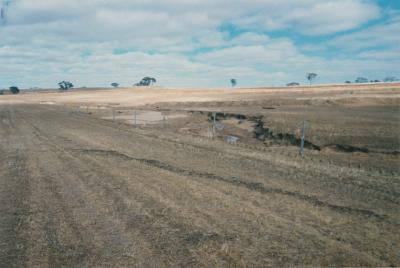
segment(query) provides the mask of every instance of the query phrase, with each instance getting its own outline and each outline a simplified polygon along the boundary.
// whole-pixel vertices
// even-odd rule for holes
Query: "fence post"
[[[300,150],[300,154],[303,158],[304,154],[304,149],[305,133],[306,123],[304,120],[302,126],[301,139]]]
[[[134,112],[134,123],[135,127],[137,123],[137,114],[135,110]]]
[[[113,107],[113,121],[115,121],[115,109]]]
[[[167,127],[166,126],[166,117],[167,116],[163,115],[163,122],[162,120],[163,128]]]
[[[213,129],[212,127],[213,138],[215,136],[216,132],[215,123],[216,125],[216,112],[214,112],[213,115]]]

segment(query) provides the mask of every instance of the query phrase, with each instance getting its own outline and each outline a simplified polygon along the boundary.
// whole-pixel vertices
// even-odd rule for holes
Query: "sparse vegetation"
[[[396,77],[392,76],[387,76],[389,77],[386,77],[382,80],[385,82],[393,82],[397,81]]]
[[[151,77],[144,77],[140,82],[135,84],[135,86],[149,86],[154,84],[158,81],[155,78]]]
[[[285,85],[289,87],[295,86],[299,86],[300,84],[296,82],[292,82]]]
[[[308,73],[307,72],[306,77],[310,84],[311,85],[314,80],[315,80],[318,75],[319,74],[313,73]]]
[[[398,111],[398,85],[378,83],[369,85],[339,85],[301,89],[285,88],[235,89],[171,89],[165,94],[158,88],[143,90],[92,90],[63,94],[45,92],[1,97],[0,102],[7,100],[30,103],[30,105],[0,105],[0,188],[0,211],[4,212],[0,222],[0,267],[40,266],[75,267],[89,266],[132,267],[136,266],[165,267],[229,267],[336,266],[369,267],[398,266],[400,241],[398,231],[400,186],[397,179],[400,172],[398,162],[400,151]],[[299,124],[306,117],[308,123],[305,158],[298,157]],[[169,124],[142,124],[141,119],[162,118],[165,113]],[[216,109],[216,134],[213,139],[206,139]],[[132,127],[133,111],[137,111],[139,126]],[[239,137],[237,144],[228,144],[229,137]],[[83,108],[81,104],[88,101],[90,105]],[[64,103],[69,105],[43,105]]]
[[[67,90],[73,88],[74,86],[71,82],[67,81],[63,81],[58,83],[60,91],[61,90]]]
[[[355,83],[368,83],[368,79],[364,77],[358,77],[355,81]]]
[[[9,89],[12,94],[19,94],[20,91],[18,87],[14,86],[11,86]]]

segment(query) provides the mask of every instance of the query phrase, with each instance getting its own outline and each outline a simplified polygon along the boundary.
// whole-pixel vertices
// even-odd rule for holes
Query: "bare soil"
[[[350,88],[309,93],[288,91],[274,94],[256,91],[244,93],[245,99],[198,100],[170,101],[153,100],[144,104],[92,101],[88,109],[80,99],[86,94],[102,94],[106,91],[86,92],[73,101],[61,93],[43,93],[1,97],[0,116],[0,267],[225,267],[310,266],[400,266],[400,228],[399,111],[399,91],[397,87],[373,90]],[[320,149],[306,148],[305,157],[299,157],[297,146],[278,134],[296,133],[296,125],[306,119],[310,125],[306,140]],[[166,124],[130,125],[124,117],[112,121],[112,113],[119,110],[122,116],[136,110],[145,115],[171,115]],[[213,140],[205,137],[211,124],[210,114],[215,111],[220,112],[217,122],[225,126]],[[255,135],[255,127],[260,123],[273,134],[263,138]],[[228,144],[223,139],[227,134],[241,137],[237,145]],[[60,94],[59,100],[50,100],[49,94]],[[46,99],[46,104],[40,104],[37,99]]]

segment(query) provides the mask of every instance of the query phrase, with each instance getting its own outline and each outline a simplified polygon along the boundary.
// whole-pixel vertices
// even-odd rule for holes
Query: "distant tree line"
[[[144,77],[142,80],[137,83],[134,84],[134,86],[149,86],[154,84],[158,81],[155,78],[151,77]],[[62,81],[58,83],[59,89],[63,91],[68,90],[74,88],[74,86],[72,82],[68,81]],[[118,88],[120,85],[119,83],[115,82],[111,83],[110,86],[114,88]]]
[[[399,79],[397,79],[397,78],[393,76],[390,76],[383,79],[384,82],[392,82],[399,81]]]
[[[382,81],[377,79],[370,80],[364,77],[357,77],[354,81],[354,83],[367,83],[369,82],[372,83],[387,82],[385,83],[391,82],[400,81],[400,80],[393,76],[387,76],[389,77],[385,77]],[[318,74],[314,73],[307,73],[306,75],[306,79],[308,80],[310,85],[312,85],[312,82],[317,78]],[[286,86],[291,87],[300,85],[300,83],[296,82],[291,82],[287,84],[286,85]],[[346,84],[350,84],[353,83],[349,80],[345,81]]]
[[[398,81],[400,80],[393,76],[387,76],[389,77],[385,77],[382,81],[377,79],[370,80],[364,77],[357,77],[354,82],[355,83],[368,83],[368,82],[372,83],[387,82],[385,83]],[[352,82],[348,80],[344,82],[349,84],[352,83]]]
[[[372,83],[387,82],[385,83],[400,81],[399,79],[393,76],[388,76],[381,80],[376,79],[370,80],[365,77],[357,77],[353,82],[349,80],[345,81],[346,84],[357,83],[368,83],[368,82]],[[156,78],[146,76],[139,82],[134,84],[134,86],[150,86],[156,84],[157,82]],[[62,81],[58,83],[58,85],[60,90],[65,91],[74,88],[73,82],[67,81]],[[312,85],[313,81],[318,77],[317,73],[310,72],[306,74],[306,78],[309,82],[309,85]],[[20,92],[19,88],[15,86],[11,86],[9,89],[10,93],[15,94],[21,93]],[[237,79],[231,77],[230,82],[231,87],[235,87],[237,84]],[[296,86],[300,86],[300,83],[296,82],[291,82],[286,84],[286,86],[291,87]],[[118,88],[121,84],[114,82],[109,85],[114,88]],[[5,91],[0,89],[0,95],[3,95]]]

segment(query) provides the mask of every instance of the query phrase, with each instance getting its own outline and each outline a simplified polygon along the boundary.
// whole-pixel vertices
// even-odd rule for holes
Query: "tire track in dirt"
[[[0,233],[0,267],[17,267],[25,265],[27,258],[26,254],[27,248],[27,228],[29,219],[30,197],[30,177],[26,167],[26,158],[23,153],[23,148],[18,148],[19,144],[15,142],[16,129],[13,123],[12,113],[7,109],[5,113],[1,107],[0,114],[2,115],[0,119],[0,135],[2,139],[0,142]]]
[[[61,207],[60,212],[51,214],[45,230],[50,252],[49,257],[49,263],[54,267],[67,263],[77,265],[92,264],[113,265],[118,264],[128,268],[136,263],[130,254],[128,248],[122,248],[127,240],[126,226],[118,223],[116,219],[124,219],[118,214],[128,211],[113,185],[105,187],[100,178],[110,177],[97,170],[90,168],[79,159],[75,159],[70,153],[63,149],[63,143],[59,141],[60,136],[50,136],[28,120],[20,119],[32,128],[34,135],[46,149],[47,157],[52,157],[49,163],[54,163],[53,171],[41,169],[39,173],[41,177],[48,185],[54,202],[50,207]],[[79,246],[80,250],[66,247],[65,241],[57,241],[61,231],[59,226],[60,217],[64,218],[79,239],[73,247]],[[82,194],[81,199],[85,200],[85,204],[80,204],[75,200],[68,199],[65,195],[65,187],[69,187],[76,193]],[[102,207],[97,204],[102,204],[108,199],[113,208]],[[162,265],[148,256],[147,263],[153,263],[155,267]],[[100,246],[91,243],[95,236],[98,244],[99,240],[105,247]],[[76,218],[76,214],[85,216],[89,216],[92,218]],[[56,173],[64,175],[62,182]],[[139,237],[134,237],[131,241],[137,241]],[[87,223],[91,225],[93,229],[88,229]],[[142,226],[149,226],[148,222]],[[144,239],[140,242],[145,244]],[[83,226],[82,222],[87,222]],[[98,237],[99,233],[103,236]]]
[[[228,178],[209,173],[206,173],[183,169],[157,160],[131,157],[126,154],[110,150],[88,149],[77,149],[74,151],[90,154],[96,154],[106,156],[116,156],[124,160],[132,160],[147,164],[147,165],[179,174],[189,176],[195,176],[208,179],[221,181],[243,187],[253,191],[257,191],[263,193],[268,193],[279,194],[293,197],[299,200],[305,201],[312,204],[312,205],[329,208],[338,212],[362,216],[371,217],[381,220],[387,220],[388,216],[379,214],[369,210],[354,208],[332,204],[322,201],[315,197],[306,195],[296,192],[287,191],[282,189],[267,187],[260,183],[235,177]]]
[[[89,222],[96,227],[101,226],[105,229],[111,229],[111,223],[106,227],[103,223],[111,220],[99,218],[97,211],[102,211],[103,207],[94,209],[91,205],[92,211],[86,209],[89,204],[93,205],[92,200],[87,196],[82,196],[77,200],[69,199],[66,195],[66,187],[70,187],[76,198],[80,194],[88,194],[80,189],[78,183],[88,176],[97,179],[99,175],[92,171],[88,173],[84,166],[79,160],[69,157],[67,161],[63,155],[70,154],[65,150],[45,133],[33,123],[19,114],[19,119],[32,129],[32,134],[40,143],[40,147],[45,149],[46,154],[42,156],[44,162],[53,163],[52,169],[42,168],[42,164],[36,162],[36,176],[39,181],[43,183],[48,191],[45,192],[46,200],[51,201],[51,204],[42,202],[43,209],[47,215],[44,220],[47,221],[43,225],[45,238],[48,246],[42,250],[48,251],[48,264],[52,267],[58,267],[67,263],[70,265],[82,265],[89,262],[98,264],[101,260],[105,263],[110,260],[117,257],[107,253],[102,254],[93,242],[94,233],[78,221]],[[71,244],[64,240],[62,240],[63,232],[60,228],[60,224],[67,225],[75,239],[75,243]],[[125,227],[121,227],[118,234],[113,230],[112,239],[119,244],[124,240],[122,231]],[[87,216],[91,215],[93,219],[84,218],[76,219],[75,213],[82,212],[81,210],[85,211]],[[72,165],[71,169],[65,171],[65,166],[60,164],[69,162],[78,163],[78,167]],[[119,245],[108,245],[104,250],[111,249],[115,250]],[[63,174],[64,179],[60,178],[59,174]],[[78,200],[88,201],[84,204]],[[109,195],[108,198],[114,198],[114,195]],[[91,187],[96,187],[94,183]],[[105,245],[108,241],[103,241]],[[112,238],[107,235],[105,237]],[[90,196],[96,196],[96,194]]]
[[[251,190],[256,190],[260,192],[269,193],[267,192],[281,194],[288,196],[291,196],[298,199],[306,201],[317,206],[327,207],[337,211],[352,213],[384,219],[388,217],[385,215],[381,215],[370,210],[337,205],[322,201],[315,197],[296,192],[283,190],[276,188],[266,188],[262,183],[248,182],[239,178],[233,177],[228,179],[224,177],[213,174],[205,173],[200,173],[196,176],[202,177],[206,177],[210,179],[214,179],[227,182],[245,187]],[[146,135],[141,133],[135,132],[135,134],[147,138],[153,138],[159,140],[161,139],[176,144],[180,144],[183,146],[187,146],[203,150],[204,148],[198,145],[192,144],[188,144],[178,141],[153,135]],[[113,128],[104,120],[90,117],[95,121],[108,128]],[[191,175],[195,175],[194,171],[182,169],[183,170],[176,170],[176,173]],[[172,166],[169,167],[170,164],[160,163],[159,167],[166,169],[170,167],[171,171],[179,168]],[[118,126],[118,129],[128,132],[133,132],[129,129],[126,129],[125,125]],[[354,187],[368,189],[366,186],[355,183],[351,183]],[[153,162],[158,160],[142,159],[145,163],[148,160],[153,163],[149,164],[157,165]],[[390,197],[387,198],[397,205],[398,201]],[[395,194],[391,191],[385,191],[384,194]],[[78,114],[75,116],[80,119],[82,117]],[[210,148],[210,150],[217,152],[217,150]],[[76,114],[71,111],[72,116]]]
[[[184,254],[183,250],[187,249],[192,250],[191,244],[203,246],[202,243],[209,241],[216,241],[217,244],[224,241],[227,237],[220,235],[218,231],[214,233],[210,232],[203,232],[180,224],[182,219],[174,219],[169,210],[165,214],[162,210],[164,203],[158,203],[152,199],[140,200],[144,196],[139,190],[135,190],[135,182],[141,183],[161,172],[156,170],[159,169],[164,170],[175,174],[168,174],[162,172],[166,176],[160,176],[159,183],[163,179],[177,177],[176,174],[184,176],[182,180],[188,179],[195,180],[204,184],[213,185],[213,183],[208,183],[207,180],[220,181],[224,183],[218,183],[222,190],[224,184],[230,188],[235,188],[228,185],[229,184],[261,193],[280,193],[290,197],[292,193],[297,194],[296,189],[289,191],[285,191],[285,185],[281,188],[278,183],[278,187],[268,187],[262,183],[253,182],[255,178],[260,179],[257,177],[247,176],[246,174],[235,177],[236,173],[230,173],[225,176],[218,170],[213,170],[209,173],[210,168],[206,168],[197,170],[197,166],[186,164],[181,165],[178,161],[169,161],[168,156],[168,149],[174,148],[176,142],[171,138],[173,144],[160,148],[160,150],[167,150],[165,156],[157,154],[149,153],[144,157],[131,157],[137,155],[141,155],[142,146],[139,146],[136,150],[134,146],[138,143],[143,143],[148,146],[153,143],[153,139],[143,135],[148,139],[140,139],[128,147],[121,147],[121,143],[113,143],[107,142],[107,139],[117,137],[122,141],[128,139],[135,138],[133,130],[131,136],[124,135],[118,136],[118,132],[114,127],[114,132],[103,129],[98,126],[91,120],[83,118],[79,120],[69,120],[69,114],[63,113],[57,110],[48,117],[50,118],[45,117],[45,119],[41,117],[44,113],[37,109],[32,111],[32,116],[30,113],[31,109],[22,110],[24,116],[28,116],[27,121],[33,122],[36,128],[33,135],[34,139],[40,141],[38,148],[45,153],[45,159],[42,161],[47,161],[52,157],[57,165],[51,164],[40,171],[41,176],[45,177],[49,180],[48,187],[54,187],[54,190],[58,194],[59,198],[56,197],[57,194],[52,196],[52,200],[61,200],[54,203],[58,205],[59,202],[71,202],[67,206],[69,210],[75,212],[82,209],[76,201],[72,200],[73,196],[66,196],[65,191],[69,189],[75,189],[76,192],[83,191],[79,195],[84,199],[89,201],[86,205],[90,207],[97,202],[113,202],[114,213],[107,212],[104,207],[94,205],[92,208],[100,213],[93,218],[100,221],[104,218],[113,218],[119,221],[121,225],[115,225],[115,240],[124,239],[136,229],[140,233],[132,240],[137,240],[142,238],[150,243],[150,248],[154,248],[158,255],[163,255],[168,256],[166,262],[171,265],[178,263],[173,261],[177,254]],[[341,229],[337,229],[330,225],[331,228],[326,228],[326,233],[334,240],[338,237],[346,240],[346,248],[352,249],[348,256],[358,256],[357,251],[372,255],[380,258],[385,261],[389,259],[396,260],[395,257],[386,256],[382,249],[383,241],[378,239],[375,240],[381,243],[376,246],[366,246],[366,244],[354,245],[364,241],[358,238],[363,237],[363,231],[354,231],[358,233],[353,236],[349,231],[352,227]],[[352,228],[356,228],[367,221],[366,229],[373,229],[369,226],[378,227],[387,227],[393,229],[393,223],[390,219],[385,221],[386,225],[381,222],[378,224],[374,221],[369,221],[369,219],[378,219],[375,217],[362,214],[360,218],[348,218],[347,216],[361,215],[352,210],[349,212],[344,212],[350,215],[331,213],[331,214],[338,216],[338,219],[353,220],[349,226],[355,225]],[[87,220],[84,218],[77,218],[78,227],[82,229],[83,233],[92,234],[100,234],[102,240],[108,237],[103,231],[107,229],[108,222],[104,222],[90,228],[81,225],[82,221]],[[117,170],[109,171],[107,166],[103,165],[106,163],[117,166],[119,162],[131,172],[125,174],[128,176],[133,175],[132,184],[121,174]],[[137,202],[142,202],[143,206],[148,207],[152,209],[147,216],[132,209],[127,201]],[[83,137],[88,134],[89,139],[81,138],[68,131],[71,128],[79,127],[87,123],[94,126],[89,128],[84,128],[79,134]],[[99,262],[91,262],[91,264],[98,264],[102,261],[105,261],[103,253],[108,253],[97,248],[90,252],[93,258],[97,258]],[[302,181],[298,178],[304,175],[306,180],[317,173],[306,173],[310,170],[306,170],[301,173],[296,175],[295,183]],[[185,266],[198,263],[189,255],[190,256],[178,264]],[[283,164],[276,171],[278,177],[290,176],[290,173],[280,170],[288,166]],[[181,152],[185,156],[193,150],[190,145],[183,143],[184,147]],[[344,188],[340,188],[340,190],[347,195],[351,195],[351,189]],[[117,250],[116,255],[121,252],[117,244],[113,242],[112,247]],[[57,220],[50,224],[54,230],[59,231],[57,228]],[[155,219],[162,225],[153,226],[151,221]],[[320,230],[319,221],[313,223],[316,230]],[[233,166],[237,163],[230,158],[227,163]],[[385,238],[391,243],[395,243],[395,238],[391,239],[387,235]],[[194,151],[200,153],[195,156],[203,157],[207,157],[206,154],[198,152],[201,150]],[[322,254],[328,252],[326,248],[322,248],[318,251]],[[56,253],[62,254],[62,251],[55,250],[52,254],[57,259]],[[351,263],[374,263],[371,259],[368,261],[361,262],[357,261]],[[283,238],[278,235],[274,236],[275,242]],[[301,194],[299,198],[305,196],[315,198],[310,194]],[[111,260],[110,263],[115,265],[114,257],[108,255]],[[173,250],[167,249],[172,246],[177,246],[179,250]],[[310,235],[309,239],[316,243],[315,236]],[[90,135],[99,132],[103,132],[103,134],[90,137]],[[247,193],[247,191],[238,188],[233,191],[239,191]],[[376,250],[378,253],[371,254],[370,248]],[[344,238],[339,234],[344,233],[350,235]],[[198,148],[205,152],[209,149],[202,147]],[[86,148],[84,152],[73,148]],[[317,206],[325,206],[326,204],[316,205],[315,211],[318,212]],[[253,239],[255,237],[244,236],[245,239]],[[348,182],[340,180],[337,185]],[[273,170],[267,169],[263,172],[275,171],[275,167]],[[286,200],[286,198],[273,198],[277,200]],[[157,131],[154,135],[154,142],[157,138]],[[268,165],[273,165],[277,162],[268,162]],[[253,181],[247,181],[247,177],[253,178]],[[152,175],[146,175],[147,171],[151,171]],[[325,183],[326,178],[322,178],[321,183]],[[327,190],[332,185],[324,185]],[[310,188],[306,188],[305,193],[309,193]],[[288,261],[293,261],[293,257],[288,257]],[[60,264],[55,259],[52,264]],[[339,257],[341,261],[345,261],[346,258]],[[307,203],[297,202],[303,206]],[[62,215],[56,213],[54,216],[58,217]],[[63,240],[57,242],[62,246]],[[275,254],[274,259],[281,258]],[[157,143],[152,146],[158,146],[162,143]],[[90,142],[90,138],[94,138],[94,142]],[[253,157],[245,160],[253,161]],[[57,176],[62,176],[62,179],[57,179]],[[204,180],[200,180],[195,177],[204,178]],[[169,230],[163,231],[163,226]],[[200,163],[203,164],[208,162],[206,160]],[[58,180],[57,184],[53,184],[56,179]],[[307,202],[311,204],[315,199]],[[330,205],[333,202],[324,202]],[[266,245],[261,243],[262,244],[258,245],[262,247]],[[34,152],[34,148],[32,148],[30,153]],[[113,124],[109,124],[110,130]],[[114,148],[108,152],[108,148]],[[137,161],[130,164],[129,161]],[[327,209],[324,213],[330,213]],[[219,152],[223,150],[218,147],[214,149],[221,149]],[[111,156],[109,159],[102,158]],[[129,189],[124,187],[130,185]],[[26,128],[31,132],[30,127]],[[60,191],[64,192],[59,196]],[[258,193],[253,195],[261,196]],[[23,124],[28,124],[25,120]],[[138,173],[137,178],[134,173]],[[373,194],[375,189],[371,189]],[[379,195],[374,195],[374,197],[379,197]],[[60,214],[65,214],[61,210]],[[151,185],[149,182],[146,187]],[[308,209],[312,208],[307,205]],[[338,210],[332,209],[333,212]],[[269,198],[266,194],[265,198]],[[334,203],[336,199],[332,199]],[[385,214],[381,216],[387,217]],[[317,202],[320,201],[317,197]],[[277,215],[280,215],[280,210]],[[386,233],[391,232],[386,230]],[[61,254],[60,258],[64,257]],[[324,176],[322,174],[317,176]],[[348,207],[353,208],[350,206],[343,206]],[[306,228],[307,224],[303,226]],[[250,166],[244,166],[250,168]]]
[[[26,261],[26,256],[27,240],[24,231],[27,229],[29,213],[29,206],[30,190],[29,177],[25,171],[23,164],[25,161],[18,152],[14,155],[7,154],[7,161],[3,161],[8,165],[5,169],[1,164],[0,168],[7,170],[7,173],[0,172],[0,190],[0,211],[1,215],[0,224],[0,267],[16,267],[24,265]],[[4,180],[13,176],[15,180]]]
[[[373,180],[369,180],[363,183],[360,183],[359,178],[355,178],[346,174],[346,185],[353,187],[352,191],[359,191],[363,194],[370,195],[372,190],[381,194],[378,198],[382,198],[382,197],[395,204],[400,204],[400,200],[398,197],[398,193],[394,187],[386,187]],[[180,138],[175,139],[167,137],[163,137],[150,133],[143,134],[137,131],[133,131],[132,128],[126,128],[126,126],[119,123],[116,123],[118,129],[127,132],[146,138],[153,139],[159,141],[161,140],[173,144],[174,146],[178,145],[187,148],[192,148],[195,150],[206,150],[220,155],[221,150],[209,145],[205,145],[204,142],[210,142],[210,139],[204,139],[201,145],[186,141],[184,142],[179,140]],[[327,183],[326,187],[331,189],[333,187],[338,184],[338,177],[337,168],[343,168],[340,166],[335,166],[335,177],[330,173],[324,172],[320,169],[316,172],[314,164],[301,161],[301,168],[295,165],[289,164],[296,169],[296,174],[309,177],[311,173],[315,173],[314,176],[325,180],[323,181],[318,180],[318,184]],[[244,144],[235,145],[246,149],[257,150],[265,153],[266,147],[251,146]],[[90,117],[103,126],[108,128],[112,128],[108,123],[111,123],[107,120]],[[243,157],[243,155],[234,149],[237,148],[232,147],[233,150],[229,150],[229,154]],[[282,158],[288,157],[287,153],[279,152],[274,151],[274,154],[278,154]],[[259,162],[260,158],[255,158],[249,155],[245,155],[246,158]],[[281,165],[283,162],[276,162],[275,159],[272,159],[274,165]],[[368,174],[359,174],[359,176],[368,176]],[[291,176],[285,173],[281,176]],[[285,161],[284,165],[287,166],[289,163]],[[193,138],[200,139],[197,137],[193,136]],[[309,187],[313,185],[310,183]],[[225,150],[224,153],[228,153]]]
[[[395,204],[399,204],[398,198],[396,198],[397,192],[392,188],[385,189],[378,185],[371,180],[361,184],[358,179],[354,181],[354,179],[346,175],[346,184],[352,187],[354,191],[360,191],[362,193],[370,195],[373,188],[373,192],[381,192],[376,198],[384,198]],[[173,144],[174,145],[178,144],[184,147],[193,148],[196,150],[205,150],[205,148],[196,144],[187,143],[167,137],[161,137],[150,133],[141,133],[137,131],[132,131],[132,129],[125,126],[126,125],[114,124],[117,126],[110,126],[109,121],[91,117],[89,118],[93,120],[86,120],[88,124],[94,125],[95,121],[103,126],[114,130],[116,128],[125,132],[141,136],[147,139],[163,140]],[[338,177],[331,177],[330,174],[324,173],[322,174],[314,174],[318,177],[325,179],[323,181],[318,181],[319,185],[323,183],[328,183],[325,187],[332,189],[338,183]],[[310,176],[302,169],[305,167],[303,162],[301,170],[294,165],[297,174],[304,174],[304,176]],[[220,151],[212,147],[207,146],[207,151],[212,151],[219,154]],[[83,115],[71,112],[71,115],[78,119],[82,119]],[[315,167],[310,166],[307,171],[315,173]],[[307,196],[310,197],[310,195],[299,193],[296,194],[300,198]],[[313,202],[318,205],[318,199],[314,200],[307,198],[309,202]],[[285,171],[281,176],[288,176]],[[368,214],[369,209],[364,209],[366,214]],[[327,175],[332,179],[326,180]],[[286,194],[290,194],[291,191],[286,191]],[[234,150],[232,154],[237,155]],[[251,157],[253,161],[258,160]],[[325,189],[317,189],[321,191]],[[274,162],[275,166],[278,163]],[[340,206],[335,209],[340,209]],[[348,207],[347,205],[342,207]],[[232,151],[228,152],[232,153]],[[329,192],[327,192],[328,196]]]
[[[215,148],[209,139],[189,135],[181,136],[176,133],[167,133],[170,135],[160,135],[160,133],[155,134],[150,132],[141,133],[142,129],[137,129],[122,123],[107,120],[94,117],[89,117],[85,114],[79,113],[72,111],[71,116],[79,120],[86,118],[86,123],[93,126],[100,125],[109,129],[122,131],[136,135],[148,139],[154,139],[154,141],[162,141],[181,146],[185,148],[192,148],[195,150],[206,150],[217,154],[221,154],[221,149]],[[396,197],[398,194],[394,187],[385,187],[381,185],[376,181],[370,180],[364,184],[359,181],[359,176],[368,176],[371,174],[364,172],[366,171],[352,169],[352,173],[356,172],[359,173],[357,178],[355,178],[346,174],[346,184],[351,184],[355,191],[362,189],[365,194],[370,194],[371,188],[375,192],[379,192],[384,195],[384,198],[395,204],[400,204],[400,200]],[[260,159],[247,154],[243,154],[239,151],[235,147],[259,151],[265,153],[266,151],[270,153],[262,155],[269,155],[268,161],[273,161],[274,165],[282,164],[282,162],[270,157],[272,153],[267,147],[262,147],[243,144],[238,144],[235,146],[230,146],[229,154],[241,157],[245,156],[253,161],[260,161]],[[291,164],[285,160],[284,166],[287,166],[288,164],[296,169],[296,173],[302,173],[308,176],[310,172],[315,172],[315,163],[301,161],[301,169],[299,169],[297,164]],[[325,172],[319,173],[323,170],[320,169],[315,176],[322,176],[331,178],[332,182],[338,179],[336,170],[349,167],[329,163],[329,165],[335,166],[335,171],[334,176],[330,173]],[[274,155],[278,154],[280,158],[284,159],[290,156],[291,159],[295,159],[294,163],[299,161],[297,152],[289,156],[287,152],[279,151],[273,151]],[[319,161],[323,165],[321,157],[316,159],[307,159],[312,162]],[[192,137],[190,141],[186,138]],[[329,182],[325,178],[324,182]],[[288,174],[281,174],[285,176]],[[390,183],[397,183],[393,181]],[[228,147],[225,143],[226,148]]]
[[[122,191],[123,187],[116,188],[116,178],[111,175],[111,173],[105,172],[101,168],[96,170],[86,164],[82,164],[82,160],[72,155],[59,144],[56,136],[50,136],[42,131],[41,129],[28,120],[23,119],[25,123],[31,127],[36,138],[41,141],[48,147],[48,151],[54,151],[55,157],[60,159],[60,162],[69,163],[72,168],[72,174],[76,174],[75,178],[80,178],[90,191],[89,197],[100,200],[106,198],[110,200],[115,210],[114,214],[126,224],[126,220],[131,221],[134,219],[134,226],[120,226],[120,228],[114,231],[116,235],[120,232],[119,238],[113,238],[117,241],[125,241],[124,236],[126,236],[126,229],[133,228],[140,230],[141,234],[137,234],[136,238],[143,235],[152,243],[151,246],[155,250],[154,254],[162,257],[168,255],[178,256],[191,255],[187,249],[189,245],[195,246],[201,242],[223,240],[224,238],[215,233],[209,234],[209,233],[196,230],[177,221],[167,218],[156,209],[150,211],[151,217],[142,214],[138,215],[132,214],[128,217],[127,213],[131,209],[126,205]],[[50,222],[47,226],[51,229],[47,229],[49,243],[49,247],[51,251],[50,258],[50,264],[57,266],[65,261],[63,253],[65,249],[58,241],[55,232],[56,230],[52,228],[55,224]],[[51,192],[56,198],[57,204],[63,207],[62,211],[71,217],[68,221],[71,226],[72,213],[68,212],[72,209],[64,203],[68,201],[63,199],[59,192],[60,192],[59,186],[55,185],[51,174],[47,175],[47,171],[41,169],[40,173],[53,188]],[[187,259],[183,259],[181,265],[186,266],[194,263],[189,256]],[[156,207],[157,200],[146,200],[149,206]],[[160,227],[153,224],[153,219],[157,219],[163,223]],[[166,258],[165,262],[169,265],[177,264]],[[112,183],[102,178],[114,177]],[[169,226],[166,233],[163,230],[166,224]],[[125,196],[133,195],[132,193],[124,192]],[[102,257],[92,251],[92,255]],[[103,209],[97,206],[97,210],[101,211]],[[115,245],[109,248],[119,248]],[[89,248],[88,245],[83,252]],[[176,252],[172,254],[171,250]]]

